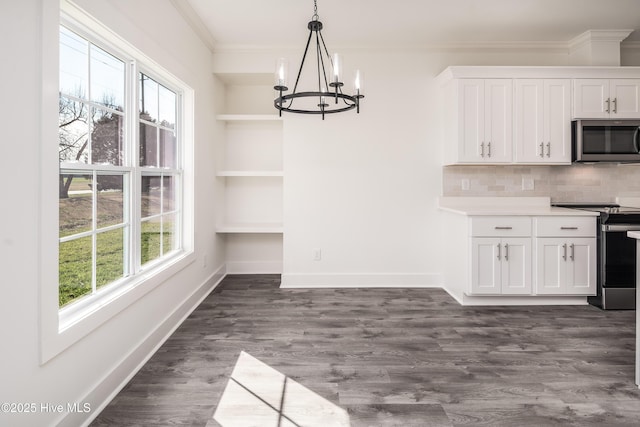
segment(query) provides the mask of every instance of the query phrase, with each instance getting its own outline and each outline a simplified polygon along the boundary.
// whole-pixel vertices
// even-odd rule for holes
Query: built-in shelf
[[[240,234],[238,233],[253,234],[265,233],[272,234],[279,234],[283,233],[283,224],[279,223],[231,223],[217,226],[216,231],[217,233],[228,234]]]
[[[284,122],[273,105],[273,73],[215,73],[223,86],[225,103],[215,119],[220,127],[219,136],[215,139],[216,157],[215,171],[221,196],[215,233],[224,238],[226,270],[236,273],[282,273],[283,255],[283,190],[284,173],[283,156]]]
[[[217,120],[222,121],[282,121],[282,119],[279,115],[275,114],[222,114],[216,116]]]
[[[256,170],[222,170],[224,171],[219,171],[215,174],[220,177],[283,177],[284,173],[280,170],[278,171]]]

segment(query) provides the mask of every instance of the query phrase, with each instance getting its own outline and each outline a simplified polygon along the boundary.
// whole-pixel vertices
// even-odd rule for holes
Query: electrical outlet
[[[465,179],[467,178],[461,180],[461,187],[463,191],[465,191],[469,190],[470,182],[469,184],[469,179]]]
[[[313,250],[313,260],[316,261],[320,261],[322,258],[321,248],[316,248],[314,249]]]
[[[522,190],[534,190],[534,179],[530,178],[523,178],[522,181]]]
[[[203,257],[203,268],[206,268],[207,266],[207,254],[205,253]]]

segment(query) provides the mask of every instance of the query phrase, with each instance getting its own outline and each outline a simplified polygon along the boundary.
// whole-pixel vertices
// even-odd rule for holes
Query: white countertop
[[[442,210],[462,215],[475,216],[498,216],[502,215],[517,216],[596,216],[600,215],[596,212],[550,206],[550,198],[546,197],[441,197],[438,202],[438,207]]]
[[[627,231],[627,236],[635,239],[640,240],[640,231],[629,231],[628,233]]]

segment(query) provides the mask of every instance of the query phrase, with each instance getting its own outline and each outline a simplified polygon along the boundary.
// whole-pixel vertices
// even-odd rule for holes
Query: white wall
[[[349,53],[344,55],[353,67],[355,63],[366,72],[366,86],[361,115],[349,114],[326,118],[289,116],[285,118],[284,286],[436,286],[442,283],[442,251],[441,230],[436,202],[442,188],[440,113],[434,79],[446,66],[457,64],[525,64],[535,61],[547,65],[564,65],[567,56],[554,53],[497,51],[467,52],[404,51],[400,49],[394,52]],[[313,248],[322,249],[322,261],[312,261]]]
[[[49,0],[24,0],[0,2],[0,44],[4,59],[0,71],[4,101],[0,105],[0,114],[3,119],[4,160],[1,172],[4,183],[0,227],[1,298],[0,305],[2,348],[0,352],[0,402],[37,403],[37,414],[8,414],[0,411],[0,426],[16,426],[81,425],[87,418],[95,415],[101,405],[122,383],[212,286],[216,278],[214,274],[224,263],[223,241],[214,234],[216,185],[213,173],[211,137],[214,133],[210,118],[214,109],[214,83],[211,74],[210,53],[181,18],[168,0],[104,0],[100,1],[80,0],[78,4],[194,89],[196,93],[195,156],[195,249],[196,261],[45,364],[40,364],[40,347],[38,293],[40,281],[51,282],[51,277],[41,277],[40,265],[55,259],[55,251],[38,257],[40,248],[55,247],[55,242],[41,240],[44,235],[57,235],[56,231],[39,229],[41,208],[45,213],[42,223],[48,224],[46,212],[55,213],[57,206],[40,206],[41,191],[57,190],[57,182],[40,184],[41,172],[39,157],[44,144],[56,144],[55,139],[42,140],[39,113],[43,87],[57,87],[56,76],[41,80],[43,50],[57,49],[57,16],[43,12],[44,7],[57,10],[56,2]],[[70,414],[40,411],[40,403],[90,403],[91,413]],[[47,161],[57,162],[57,157]]]

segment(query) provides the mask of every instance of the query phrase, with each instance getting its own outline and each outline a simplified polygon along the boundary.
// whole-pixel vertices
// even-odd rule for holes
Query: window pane
[[[122,166],[123,148],[123,135],[124,117],[118,114],[104,110],[92,108],[93,126],[91,136],[91,145],[92,159],[94,164],[109,164],[118,166]]]
[[[140,123],[140,166],[158,166],[157,156],[158,152],[158,128],[146,124]]]
[[[170,168],[177,168],[176,151],[176,139],[174,131],[161,129],[159,134],[160,138],[159,142],[160,148],[160,166]]]
[[[80,162],[87,163],[88,157],[88,145],[89,125],[88,108],[82,103],[73,101],[65,97],[60,97],[59,102],[59,158],[60,162]]]
[[[123,277],[124,273],[124,228],[97,234],[96,239],[97,244],[96,251],[97,258],[96,261],[96,287],[99,288]]]
[[[177,236],[175,233],[178,224],[176,222],[177,218],[177,214],[172,214],[168,215],[163,215],[163,254],[167,253],[178,248],[177,243]]]
[[[141,265],[143,265],[150,261],[154,260],[160,256],[161,226],[160,218],[155,218],[157,219],[141,222]]]
[[[150,217],[151,216],[161,214],[161,178],[158,176],[142,176],[141,183],[141,214],[142,218]]]
[[[62,306],[92,291],[92,237],[85,237],[83,238],[70,241],[59,244],[59,305]]]
[[[59,174],[59,236],[63,237],[91,230],[92,226],[92,203],[91,176],[75,174]]]
[[[140,117],[141,119],[156,123],[158,122],[158,84],[153,80],[140,72]]]
[[[124,221],[124,204],[123,185],[124,177],[121,175],[98,175],[97,212],[97,227],[100,228],[123,223]]]
[[[159,113],[160,125],[166,127],[173,129],[175,128],[176,116],[176,94],[172,91],[168,89],[161,85],[159,85]]]
[[[170,176],[163,176],[162,182],[163,188],[163,212],[170,212],[174,210],[176,206],[175,199],[175,185],[177,181],[176,177]]]
[[[63,27],[60,27],[60,50],[59,54],[60,60],[60,66],[59,87],[60,93],[77,97],[82,99],[86,99],[87,93],[88,71],[88,42],[76,34]]]
[[[123,112],[124,102],[124,76],[125,70],[124,63],[115,57],[94,45],[91,45],[90,49],[91,63],[90,61],[91,79],[91,100],[95,102]]]

